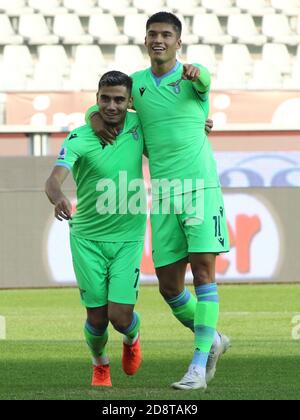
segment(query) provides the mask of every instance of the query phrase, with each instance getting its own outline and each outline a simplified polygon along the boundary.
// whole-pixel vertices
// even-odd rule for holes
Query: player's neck
[[[170,72],[175,66],[177,62],[176,56],[173,60],[165,63],[158,63],[153,61],[151,64],[152,71],[157,77],[161,77]]]

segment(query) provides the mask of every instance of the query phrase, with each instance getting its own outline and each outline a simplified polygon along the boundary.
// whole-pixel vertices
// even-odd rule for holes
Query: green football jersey
[[[201,83],[182,80],[183,67],[182,63],[177,63],[176,67],[168,74],[159,79],[153,75],[151,68],[135,73],[131,76],[134,82],[133,87],[134,108],[138,113],[144,132],[146,147],[149,157],[151,179],[186,180],[193,180],[193,189],[198,189],[194,183],[196,179],[203,180],[204,188],[219,187],[220,183],[216,165],[208,139],[205,132],[205,123],[209,113],[209,98],[210,76],[207,70],[198,64],[193,64],[199,68],[208,82],[206,86],[201,86]],[[190,189],[185,187],[186,192]]]
[[[77,211],[70,223],[72,234],[79,237],[95,241],[116,242],[138,241],[144,239],[147,213],[145,189],[143,187],[142,159],[144,146],[144,141],[140,121],[135,113],[127,113],[124,128],[113,144],[103,148],[98,138],[94,133],[91,127],[87,125],[74,130],[64,141],[60,154],[56,162],[56,166],[63,166],[72,171],[77,187]]]

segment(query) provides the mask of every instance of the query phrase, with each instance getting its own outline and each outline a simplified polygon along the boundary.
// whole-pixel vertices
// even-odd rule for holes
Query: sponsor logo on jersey
[[[59,160],[65,160],[65,159],[67,152],[67,148],[62,148],[59,154],[58,159]]]
[[[74,133],[75,134],[71,134],[68,139],[69,141],[73,139],[78,138],[78,134]]]
[[[145,94],[146,88],[145,87],[141,87],[139,90],[140,92],[140,94],[143,98],[144,92]]]

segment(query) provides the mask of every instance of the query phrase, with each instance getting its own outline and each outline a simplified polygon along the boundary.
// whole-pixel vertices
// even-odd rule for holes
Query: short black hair
[[[151,24],[158,23],[164,23],[172,25],[176,31],[179,36],[180,37],[181,37],[182,31],[182,24],[179,18],[173,14],[168,12],[160,12],[153,15],[149,18],[147,22],[146,28],[147,32]]]
[[[99,82],[98,89],[99,92],[101,88],[105,86],[125,86],[131,96],[132,91],[133,83],[133,79],[126,74],[118,71],[111,71],[106,73],[101,77],[101,78]]]

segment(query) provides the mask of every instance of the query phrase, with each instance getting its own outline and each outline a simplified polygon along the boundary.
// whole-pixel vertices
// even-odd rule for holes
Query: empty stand
[[[234,3],[233,0],[202,0],[202,4],[208,12],[211,12],[216,14],[219,16],[228,16],[233,14],[240,13],[239,9],[235,7],[233,7]]]
[[[255,45],[260,46],[264,44],[267,40],[266,36],[259,33],[252,16],[249,14],[242,14],[238,15],[233,15],[229,16],[228,23],[228,34],[232,36],[238,43],[242,43]]]
[[[0,14],[0,45],[15,44],[22,44],[23,42],[23,37],[19,35],[16,34],[7,15],[5,14]]]
[[[292,46],[300,44],[300,36],[293,33],[289,24],[287,16],[280,14],[275,14],[273,15],[268,15],[264,16],[263,21],[263,33],[267,36],[269,40],[275,43],[284,43]]]
[[[274,10],[270,5],[269,1],[265,0],[236,0],[236,6],[243,12],[249,13],[253,16],[263,16],[267,14],[273,14]]]
[[[284,44],[266,44],[263,46],[262,57],[262,61],[266,63],[276,67],[280,72],[285,73],[289,73],[291,70],[291,59],[288,50],[287,46]]]
[[[64,44],[70,44],[74,45],[81,44],[91,44],[93,41],[93,37],[90,35],[85,34],[85,33],[78,16],[74,14],[63,14],[55,16],[54,21],[54,26],[53,30],[55,35],[59,36],[61,40]]]
[[[136,9],[130,6],[131,1],[129,0],[98,0],[98,6],[102,8],[104,12],[108,12],[114,15],[115,16],[125,16],[128,14],[133,14],[138,13]]]
[[[54,44],[58,44],[59,40],[59,37],[50,33],[44,17],[43,15],[39,14],[26,14],[20,17],[19,28],[19,33],[23,36],[25,41],[32,45]]]
[[[193,30],[194,34],[198,36],[200,42],[210,44],[217,44],[224,45],[232,42],[232,37],[224,32],[220,23],[220,22],[215,14],[197,14],[194,18],[193,26]]]
[[[183,14],[185,16],[192,16],[196,14],[204,13],[205,9],[200,7],[199,2],[198,0],[167,0],[166,3],[167,8],[174,12]]]
[[[124,25],[124,31],[125,35],[127,35],[131,41],[137,44],[144,44],[146,32],[146,23],[149,17],[145,14],[130,14],[125,16]]]
[[[90,17],[89,24],[89,34],[92,35],[95,41],[100,43],[105,44],[119,45],[128,43],[128,37],[125,35],[120,33],[119,29],[115,20],[113,16],[109,14],[96,14]]]
[[[61,0],[28,0],[28,6],[33,9],[34,12],[37,12],[42,14],[45,16],[54,16],[61,13],[65,13],[68,11],[63,7],[61,5]]]
[[[208,68],[211,73],[215,75],[217,68],[217,61],[214,50],[211,46],[207,45],[190,45],[187,50],[187,62],[190,63],[197,63],[201,64],[207,68]]]

